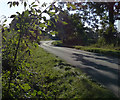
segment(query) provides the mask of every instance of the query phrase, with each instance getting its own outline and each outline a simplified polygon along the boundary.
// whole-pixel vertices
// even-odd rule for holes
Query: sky
[[[8,4],[7,6],[7,2],[12,1],[20,1],[18,0],[0,0],[0,19],[4,17],[1,15],[6,15],[4,16],[9,17],[11,16],[9,15],[16,14],[16,12],[18,12],[22,13],[23,10],[24,12],[24,6],[20,4],[21,5],[10,8]],[[42,4],[45,2],[49,4],[50,3],[54,1],[55,0],[39,0],[41,5]],[[116,25],[120,33],[120,21],[116,21]],[[9,24],[10,23],[12,19],[9,18],[7,22],[6,23],[8,26]],[[36,0],[28,0],[29,4],[30,4],[34,1]]]
[[[20,4],[19,6],[12,7],[10,8],[8,4],[7,3],[7,2],[12,1],[20,1],[18,0],[0,0],[0,19],[3,18],[3,15],[7,16],[5,17],[9,17],[13,14],[17,14],[15,13],[18,12],[22,13],[23,10],[24,12],[24,6]],[[41,5],[42,4],[45,2],[49,4],[49,3],[53,1],[54,0],[39,0]],[[9,18],[7,22],[6,23],[8,26],[9,24],[10,23],[12,19]],[[29,4],[30,4],[34,1],[36,0],[28,0]]]
[[[18,6],[20,7],[15,7],[9,8],[9,4],[8,6],[7,3],[9,0],[0,0],[0,19],[2,15],[5,15],[6,17],[10,17],[11,14],[15,14],[17,11],[22,12],[24,10],[23,7],[24,9],[23,5]],[[10,20],[6,23],[10,23],[11,20]],[[11,1],[12,1],[13,0],[11,0]]]

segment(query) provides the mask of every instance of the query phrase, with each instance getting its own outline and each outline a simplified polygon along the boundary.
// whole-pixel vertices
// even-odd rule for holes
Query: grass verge
[[[115,57],[120,58],[120,50],[110,49],[99,48],[87,46],[74,46],[74,48],[86,51],[97,53],[109,56],[111,56]]]
[[[11,84],[12,88],[11,89],[11,94],[15,99],[18,95],[19,97],[20,98],[52,98],[50,99],[57,98],[78,98],[86,100],[88,100],[88,98],[108,98],[106,99],[113,98],[117,98],[112,93],[101,85],[94,82],[87,76],[78,69],[66,63],[52,54],[48,53],[41,48],[37,48],[31,51],[33,52],[32,54],[29,58],[25,64],[25,69],[20,72],[22,73],[18,73],[19,75],[17,79],[13,80],[13,83],[19,84],[19,86],[12,86],[12,82]]]
[[[52,45],[57,46],[63,46],[62,41],[58,40],[53,42],[52,41]]]
[[[65,45],[60,41],[54,41],[52,44],[55,46],[64,46],[73,48],[86,51],[97,53],[102,54],[107,56],[111,56],[115,57],[120,58],[120,49],[119,51],[120,48],[115,48],[111,47],[113,48],[109,47],[102,47],[100,48],[92,46],[69,46],[71,45],[67,46],[69,45]]]

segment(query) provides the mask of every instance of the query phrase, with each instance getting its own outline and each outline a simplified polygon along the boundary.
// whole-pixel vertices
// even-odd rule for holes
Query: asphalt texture
[[[64,60],[68,63],[74,66],[79,68],[93,79],[99,83],[103,85],[110,90],[117,96],[120,97],[120,59],[111,57],[104,56],[100,54],[88,52],[71,48],[64,47],[60,47],[54,46],[50,43],[52,43],[52,41],[41,41],[41,45],[40,46],[47,51],[59,57]]]

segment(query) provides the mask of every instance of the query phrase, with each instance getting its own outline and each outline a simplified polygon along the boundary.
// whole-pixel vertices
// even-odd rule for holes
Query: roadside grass
[[[103,47],[104,46],[100,47],[99,45],[99,47],[95,45],[87,46],[72,46],[68,45],[68,46],[63,44],[61,41],[54,41],[52,44],[55,46],[64,46],[73,48],[86,51],[97,53],[109,56],[111,56],[115,57],[120,58],[120,47],[114,47],[110,45],[105,46]]]
[[[100,48],[89,46],[74,46],[74,48],[86,51],[97,53],[109,56],[111,56],[115,57],[120,58],[120,50],[111,49],[107,48]]]
[[[90,98],[97,98],[102,99],[100,98],[114,99],[116,98],[114,94],[101,85],[97,83],[92,81],[88,76],[79,69],[72,66],[63,61],[57,57],[45,51],[41,48],[37,47],[39,48],[33,48],[31,57],[26,61],[25,66],[26,66],[24,70],[21,70],[23,71],[17,74],[19,74],[19,78],[17,78],[17,81],[12,81],[14,82],[18,82],[15,84],[19,84],[19,88],[18,86],[13,86],[13,88],[11,88],[12,94],[13,97],[19,96],[19,98],[45,98],[45,99],[49,98],[53,99],[58,98],[76,98],[76,99],[80,98],[80,100],[87,100]]]
[[[52,45],[57,46],[63,46],[62,41],[58,40],[53,42],[52,41]]]

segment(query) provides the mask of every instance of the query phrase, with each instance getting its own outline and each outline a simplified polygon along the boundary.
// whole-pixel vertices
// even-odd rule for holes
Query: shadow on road
[[[88,59],[88,57],[101,60],[106,60],[108,62],[112,63],[113,61],[103,58],[93,58],[95,57],[85,55],[73,53],[74,56],[75,54],[76,60],[77,61],[82,61],[82,64],[85,65],[93,67],[97,69],[107,71],[105,72],[110,72],[117,75],[118,77],[118,70],[113,68],[110,68],[110,67],[99,64],[96,63],[85,59],[82,57],[87,57]]]
[[[89,54],[88,52],[86,56],[85,54],[85,57],[89,57],[94,58],[97,60],[97,59],[100,60],[104,60],[108,62],[113,63],[120,65],[118,60],[120,59],[118,58],[115,59],[117,60],[116,63],[113,59],[115,58],[109,57],[104,58],[102,57],[100,58],[100,56],[104,56],[103,54],[94,53],[92,55],[94,54],[95,56],[99,56],[99,57],[95,57],[91,56],[90,52]]]
[[[111,85],[116,87],[116,89],[120,88],[120,79],[119,74],[120,76],[120,71],[119,69],[115,69],[113,65],[113,67],[109,67],[106,65],[98,64],[94,62],[96,61],[92,61],[88,60],[89,58],[93,58],[99,60],[107,61],[108,63],[112,63],[114,62],[110,59],[104,58],[100,58],[96,56],[96,57],[90,55],[86,55],[74,53],[71,55],[73,55],[73,59],[74,57],[76,61],[81,61],[82,64],[86,66],[90,66],[88,67],[82,67],[81,70],[82,70],[89,75],[94,79],[99,82],[106,86],[112,88],[110,87]],[[116,94],[118,94],[119,89],[117,92],[115,89]],[[85,59],[85,57],[88,58],[88,59]]]

